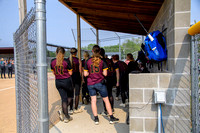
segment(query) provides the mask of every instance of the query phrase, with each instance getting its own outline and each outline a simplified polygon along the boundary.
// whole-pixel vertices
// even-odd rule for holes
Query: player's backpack
[[[156,31],[154,31],[151,33],[150,34],[154,39],[152,42],[148,36],[147,36],[145,40],[145,52],[147,56],[150,59],[148,60],[160,61],[158,62],[163,61],[167,59],[167,52],[166,41],[162,33],[158,30]]]

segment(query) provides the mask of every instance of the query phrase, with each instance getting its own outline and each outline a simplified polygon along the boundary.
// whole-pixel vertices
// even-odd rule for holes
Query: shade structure
[[[146,35],[146,33],[142,28],[135,17],[134,15],[135,13],[147,30],[148,31],[154,20],[156,16],[164,1],[165,0],[58,0],[75,13],[80,15],[82,19],[83,19],[96,29],[112,31],[120,32],[129,33],[133,34]]]
[[[0,50],[0,54],[14,54],[14,48],[12,47],[1,47]]]

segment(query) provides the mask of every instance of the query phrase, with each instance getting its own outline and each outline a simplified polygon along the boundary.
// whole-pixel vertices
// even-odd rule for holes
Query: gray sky
[[[76,15],[57,0],[48,0],[46,1],[47,19],[47,42],[59,45],[70,47],[74,46],[75,44],[71,30],[72,29],[76,29]],[[13,46],[13,34],[17,29],[19,26],[19,19],[18,4],[18,0],[0,0],[0,47],[9,47]],[[191,0],[192,2],[191,7],[192,5],[191,12],[191,24],[193,24],[195,20],[200,21],[200,14],[199,16],[200,10],[200,0]],[[27,4],[28,12],[34,5],[34,0],[27,0]],[[91,28],[91,26],[86,23],[82,20],[81,23],[81,28]],[[87,43],[82,43],[83,47]]]

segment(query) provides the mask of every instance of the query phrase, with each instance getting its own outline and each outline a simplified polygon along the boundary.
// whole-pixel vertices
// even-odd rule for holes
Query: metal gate
[[[199,82],[200,66],[199,68],[200,58],[200,53],[199,55],[200,49],[200,34],[199,34],[192,36],[191,49],[191,81],[192,89],[191,93],[192,101],[192,132],[197,133],[199,133],[200,131],[200,110],[199,106],[200,102],[199,103],[200,99],[199,94],[200,93],[199,86],[200,85]]]
[[[47,77],[46,48],[46,0],[35,0],[35,8],[32,8],[28,14],[27,14],[22,23],[18,29],[14,34],[15,65],[16,95],[16,101],[17,133],[26,133],[45,132],[49,132],[49,127],[48,104],[48,98],[47,81]]]
[[[16,94],[17,126],[17,132],[20,133],[34,132],[38,132],[38,96],[37,79],[36,58],[36,28],[35,13],[35,9],[31,9],[30,12],[29,12],[21,25],[14,35],[15,58],[15,66]]]

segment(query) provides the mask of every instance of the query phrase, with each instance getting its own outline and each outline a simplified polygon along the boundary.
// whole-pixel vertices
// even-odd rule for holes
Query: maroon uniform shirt
[[[72,56],[73,60],[73,64],[71,64],[72,66],[73,72],[79,72],[79,59],[78,58],[74,56],[73,58]],[[68,60],[70,60],[69,57]]]
[[[99,66],[94,66],[93,62],[92,61],[93,58],[91,58],[87,60],[85,64],[84,71],[88,71],[89,73],[89,75],[87,79],[87,84],[89,85],[93,85],[101,82],[104,78],[103,74],[103,70],[108,69],[106,63],[102,60],[100,61]]]
[[[69,73],[68,72],[68,71],[72,71],[72,68],[70,63],[69,60],[65,59],[64,58],[62,66],[57,66],[56,63],[56,59],[52,59],[51,62],[51,68],[54,72],[56,80],[57,79],[65,79],[70,77]]]
[[[116,62],[114,66],[115,70],[118,69],[119,69],[119,73],[123,73],[127,71],[127,67],[128,67],[126,63],[122,61],[117,61],[119,62]]]

